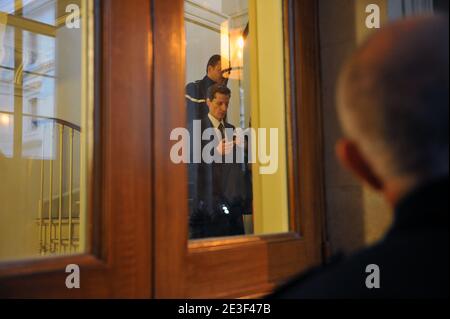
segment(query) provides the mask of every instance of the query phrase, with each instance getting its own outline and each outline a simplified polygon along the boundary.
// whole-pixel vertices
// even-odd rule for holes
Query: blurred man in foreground
[[[339,142],[336,148],[340,161],[357,176],[382,194],[395,209],[395,220],[390,230],[379,243],[352,256],[311,271],[294,280],[278,290],[272,297],[277,298],[423,298],[448,297],[449,278],[448,197],[449,145],[448,135],[449,107],[449,27],[448,17],[423,17],[402,21],[387,27],[374,35],[351,58],[342,70],[338,90],[338,111],[346,137]]]

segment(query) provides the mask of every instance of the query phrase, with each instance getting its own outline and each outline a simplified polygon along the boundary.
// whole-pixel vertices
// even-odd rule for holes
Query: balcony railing
[[[79,213],[80,190],[74,189],[74,139],[80,135],[81,131],[80,127],[63,120],[52,118],[40,118],[46,121],[52,121],[54,124],[53,132],[57,130],[58,155],[56,160],[45,161],[44,155],[41,160],[40,195],[40,201],[39,212],[37,222],[39,230],[40,255],[64,254],[77,252],[79,248],[80,218]],[[64,170],[64,152],[68,148],[68,167]],[[64,134],[67,130],[68,134],[68,142],[65,143]],[[63,186],[68,182],[68,190],[64,191]],[[45,173],[45,165],[48,165],[48,177]],[[64,199],[69,203],[63,208],[63,203]],[[48,184],[48,189],[45,189],[45,183]],[[56,184],[57,189],[55,193],[54,184]],[[59,174],[55,174],[55,170],[58,170]],[[57,207],[55,215],[55,206]]]

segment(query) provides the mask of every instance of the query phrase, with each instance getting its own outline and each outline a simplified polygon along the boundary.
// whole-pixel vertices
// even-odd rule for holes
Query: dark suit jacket
[[[236,157],[232,163],[214,163],[208,164],[202,161],[202,164],[194,164],[195,168],[196,181],[194,182],[195,192],[193,207],[190,218],[191,234],[191,238],[200,238],[239,235],[244,234],[242,215],[248,213],[247,209],[251,200],[251,191],[249,188],[245,167],[246,163],[236,163]],[[202,127],[202,131],[213,127],[208,117],[201,121]],[[225,129],[236,129],[233,125],[225,122]],[[212,138],[208,141],[202,141],[202,149],[213,140]],[[236,155],[236,145],[234,151]]]
[[[339,258],[329,265],[315,269],[294,279],[289,283],[279,289],[270,297],[280,299],[307,298],[305,299],[323,298],[448,298],[449,280],[448,195],[448,178],[418,188],[398,204],[396,208],[394,224],[383,240],[377,244],[356,254],[349,258]],[[371,264],[376,264],[380,271],[380,289],[368,289],[366,285],[366,278],[371,274],[366,272],[366,267]]]
[[[190,133],[191,140],[189,144],[193,145],[193,128],[194,120],[206,119],[209,112],[209,109],[206,102],[207,96],[207,89],[216,83],[207,76],[200,80],[186,84],[186,93],[185,94],[186,100],[187,122],[187,127]],[[191,163],[188,167],[189,195],[189,207],[190,217],[197,210],[196,206],[197,196],[197,173],[198,165],[192,163],[193,158],[191,153]]]

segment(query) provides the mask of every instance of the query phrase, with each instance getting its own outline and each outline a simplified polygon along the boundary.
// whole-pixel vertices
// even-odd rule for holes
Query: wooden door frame
[[[95,73],[94,158],[90,172],[88,215],[89,253],[77,256],[49,258],[0,264],[0,297],[54,298],[152,298],[152,230],[151,207],[153,192],[151,162],[153,151],[151,147],[152,129],[152,53],[151,4],[149,0],[118,1],[114,0],[96,0],[96,32]],[[65,285],[66,274],[65,269],[68,264],[80,265],[81,289],[67,289]]]
[[[100,5],[99,30],[102,52],[97,52],[99,69],[96,83],[98,90],[95,118],[95,156],[90,196],[91,236],[90,253],[84,255],[0,264],[0,297],[12,297],[105,298],[109,297],[150,298],[247,297],[263,295],[294,274],[322,261],[322,217],[324,211],[322,137],[319,84],[320,75],[317,0],[285,0],[284,5],[286,33],[288,118],[288,165],[290,233],[277,235],[244,237],[188,243],[188,211],[187,166],[171,164],[169,136],[172,128],[185,126],[184,76],[185,72],[184,6],[182,0],[137,0],[129,1],[101,0]],[[78,264],[81,269],[81,289],[68,290],[65,286],[65,267],[69,264]]]
[[[153,166],[155,191],[154,214],[154,297],[159,298],[225,298],[261,296],[296,273],[322,261],[324,199],[322,122],[321,118],[319,86],[320,74],[318,18],[318,5],[316,0],[284,0],[286,71],[288,108],[288,167],[290,232],[285,234],[262,236],[255,236],[188,242],[188,211],[187,166],[171,164],[169,136],[172,129],[185,126],[186,112],[184,107],[185,63],[184,0],[163,1],[153,0],[154,30],[154,155]]]

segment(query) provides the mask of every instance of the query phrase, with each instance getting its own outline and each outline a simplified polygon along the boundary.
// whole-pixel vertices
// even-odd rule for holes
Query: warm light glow
[[[231,60],[230,53],[230,44],[229,27],[229,23],[230,22],[226,21],[221,24],[221,49],[222,65],[222,69],[225,69],[229,67],[229,65],[224,64]]]
[[[243,36],[240,36],[237,41],[238,47],[238,48],[243,49],[245,44],[245,42]]]
[[[230,29],[229,21],[226,21],[221,24],[221,47],[222,65],[222,69],[226,69],[230,67],[234,69],[227,77],[230,79],[239,79],[242,75],[240,70],[243,66],[243,62],[245,42],[244,38],[242,35],[242,31],[240,28]]]
[[[4,114],[0,116],[0,122],[1,124],[6,126],[10,124],[10,117],[7,115]]]

